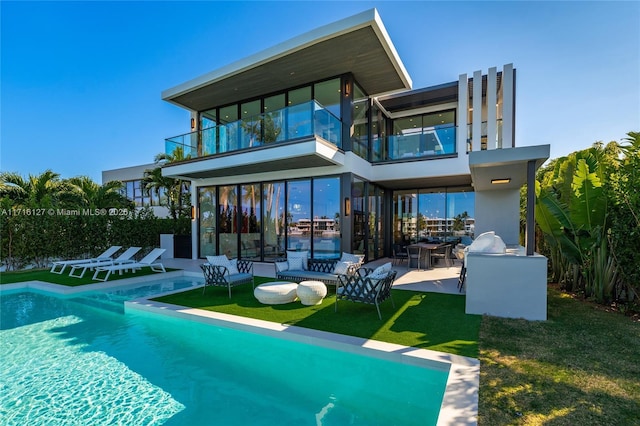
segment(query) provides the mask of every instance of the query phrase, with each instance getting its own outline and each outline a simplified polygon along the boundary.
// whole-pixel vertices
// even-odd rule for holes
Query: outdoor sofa
[[[356,255],[347,253],[343,253],[341,259],[312,259],[308,258],[308,251],[293,252],[289,251],[286,259],[280,259],[275,262],[276,278],[283,281],[290,281],[298,283],[302,281],[320,281],[328,285],[337,285],[339,275],[353,275],[363,264],[364,256]]]

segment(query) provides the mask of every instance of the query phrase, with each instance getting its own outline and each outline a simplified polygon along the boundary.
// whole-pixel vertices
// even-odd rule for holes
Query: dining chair
[[[407,246],[408,268],[409,270],[411,267],[412,262],[415,258],[415,264],[417,265],[417,269],[420,270],[420,258],[421,252],[420,247],[412,246]]]

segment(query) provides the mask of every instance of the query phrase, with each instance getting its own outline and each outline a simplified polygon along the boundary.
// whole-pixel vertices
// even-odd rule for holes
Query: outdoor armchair
[[[338,300],[348,300],[353,302],[371,304],[375,305],[380,319],[382,319],[380,311],[379,304],[387,299],[391,299],[392,306],[396,308],[392,298],[391,289],[397,273],[396,271],[390,271],[386,272],[382,275],[374,274],[371,269],[363,267],[357,270],[356,274],[350,275],[342,275],[338,276],[338,282],[336,292],[335,310],[337,313]]]
[[[243,259],[237,260],[226,260],[227,264],[222,257],[226,258],[226,256],[206,256],[210,262],[199,265],[204,273],[205,282],[203,288],[203,295],[207,286],[216,286],[228,288],[229,298],[231,298],[231,288],[239,285],[251,283],[254,288],[253,261]]]

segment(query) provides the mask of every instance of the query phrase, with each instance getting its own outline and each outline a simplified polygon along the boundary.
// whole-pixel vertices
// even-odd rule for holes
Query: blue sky
[[[66,178],[85,174],[101,183],[101,171],[152,162],[155,155],[163,151],[165,138],[189,132],[188,113],[159,99],[162,91],[317,27],[376,6],[388,32],[413,81],[414,89],[457,80],[458,75],[512,62],[517,70],[516,145],[551,144],[552,159],[589,146],[596,141],[622,140],[628,131],[640,131],[640,3],[636,2],[304,2],[1,2],[0,171],[16,171],[24,176],[51,169]]]

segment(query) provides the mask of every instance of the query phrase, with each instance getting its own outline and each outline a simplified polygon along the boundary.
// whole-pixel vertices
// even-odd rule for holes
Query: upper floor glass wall
[[[388,139],[388,159],[403,159],[456,153],[456,143],[455,110],[444,111],[420,115],[411,116],[397,119],[392,121],[392,135]]]
[[[341,148],[341,96],[342,78],[338,77],[256,99],[214,108],[200,112],[200,130],[168,139],[164,142],[167,155],[179,148],[192,158],[250,148],[261,145],[315,135],[321,137]]]

